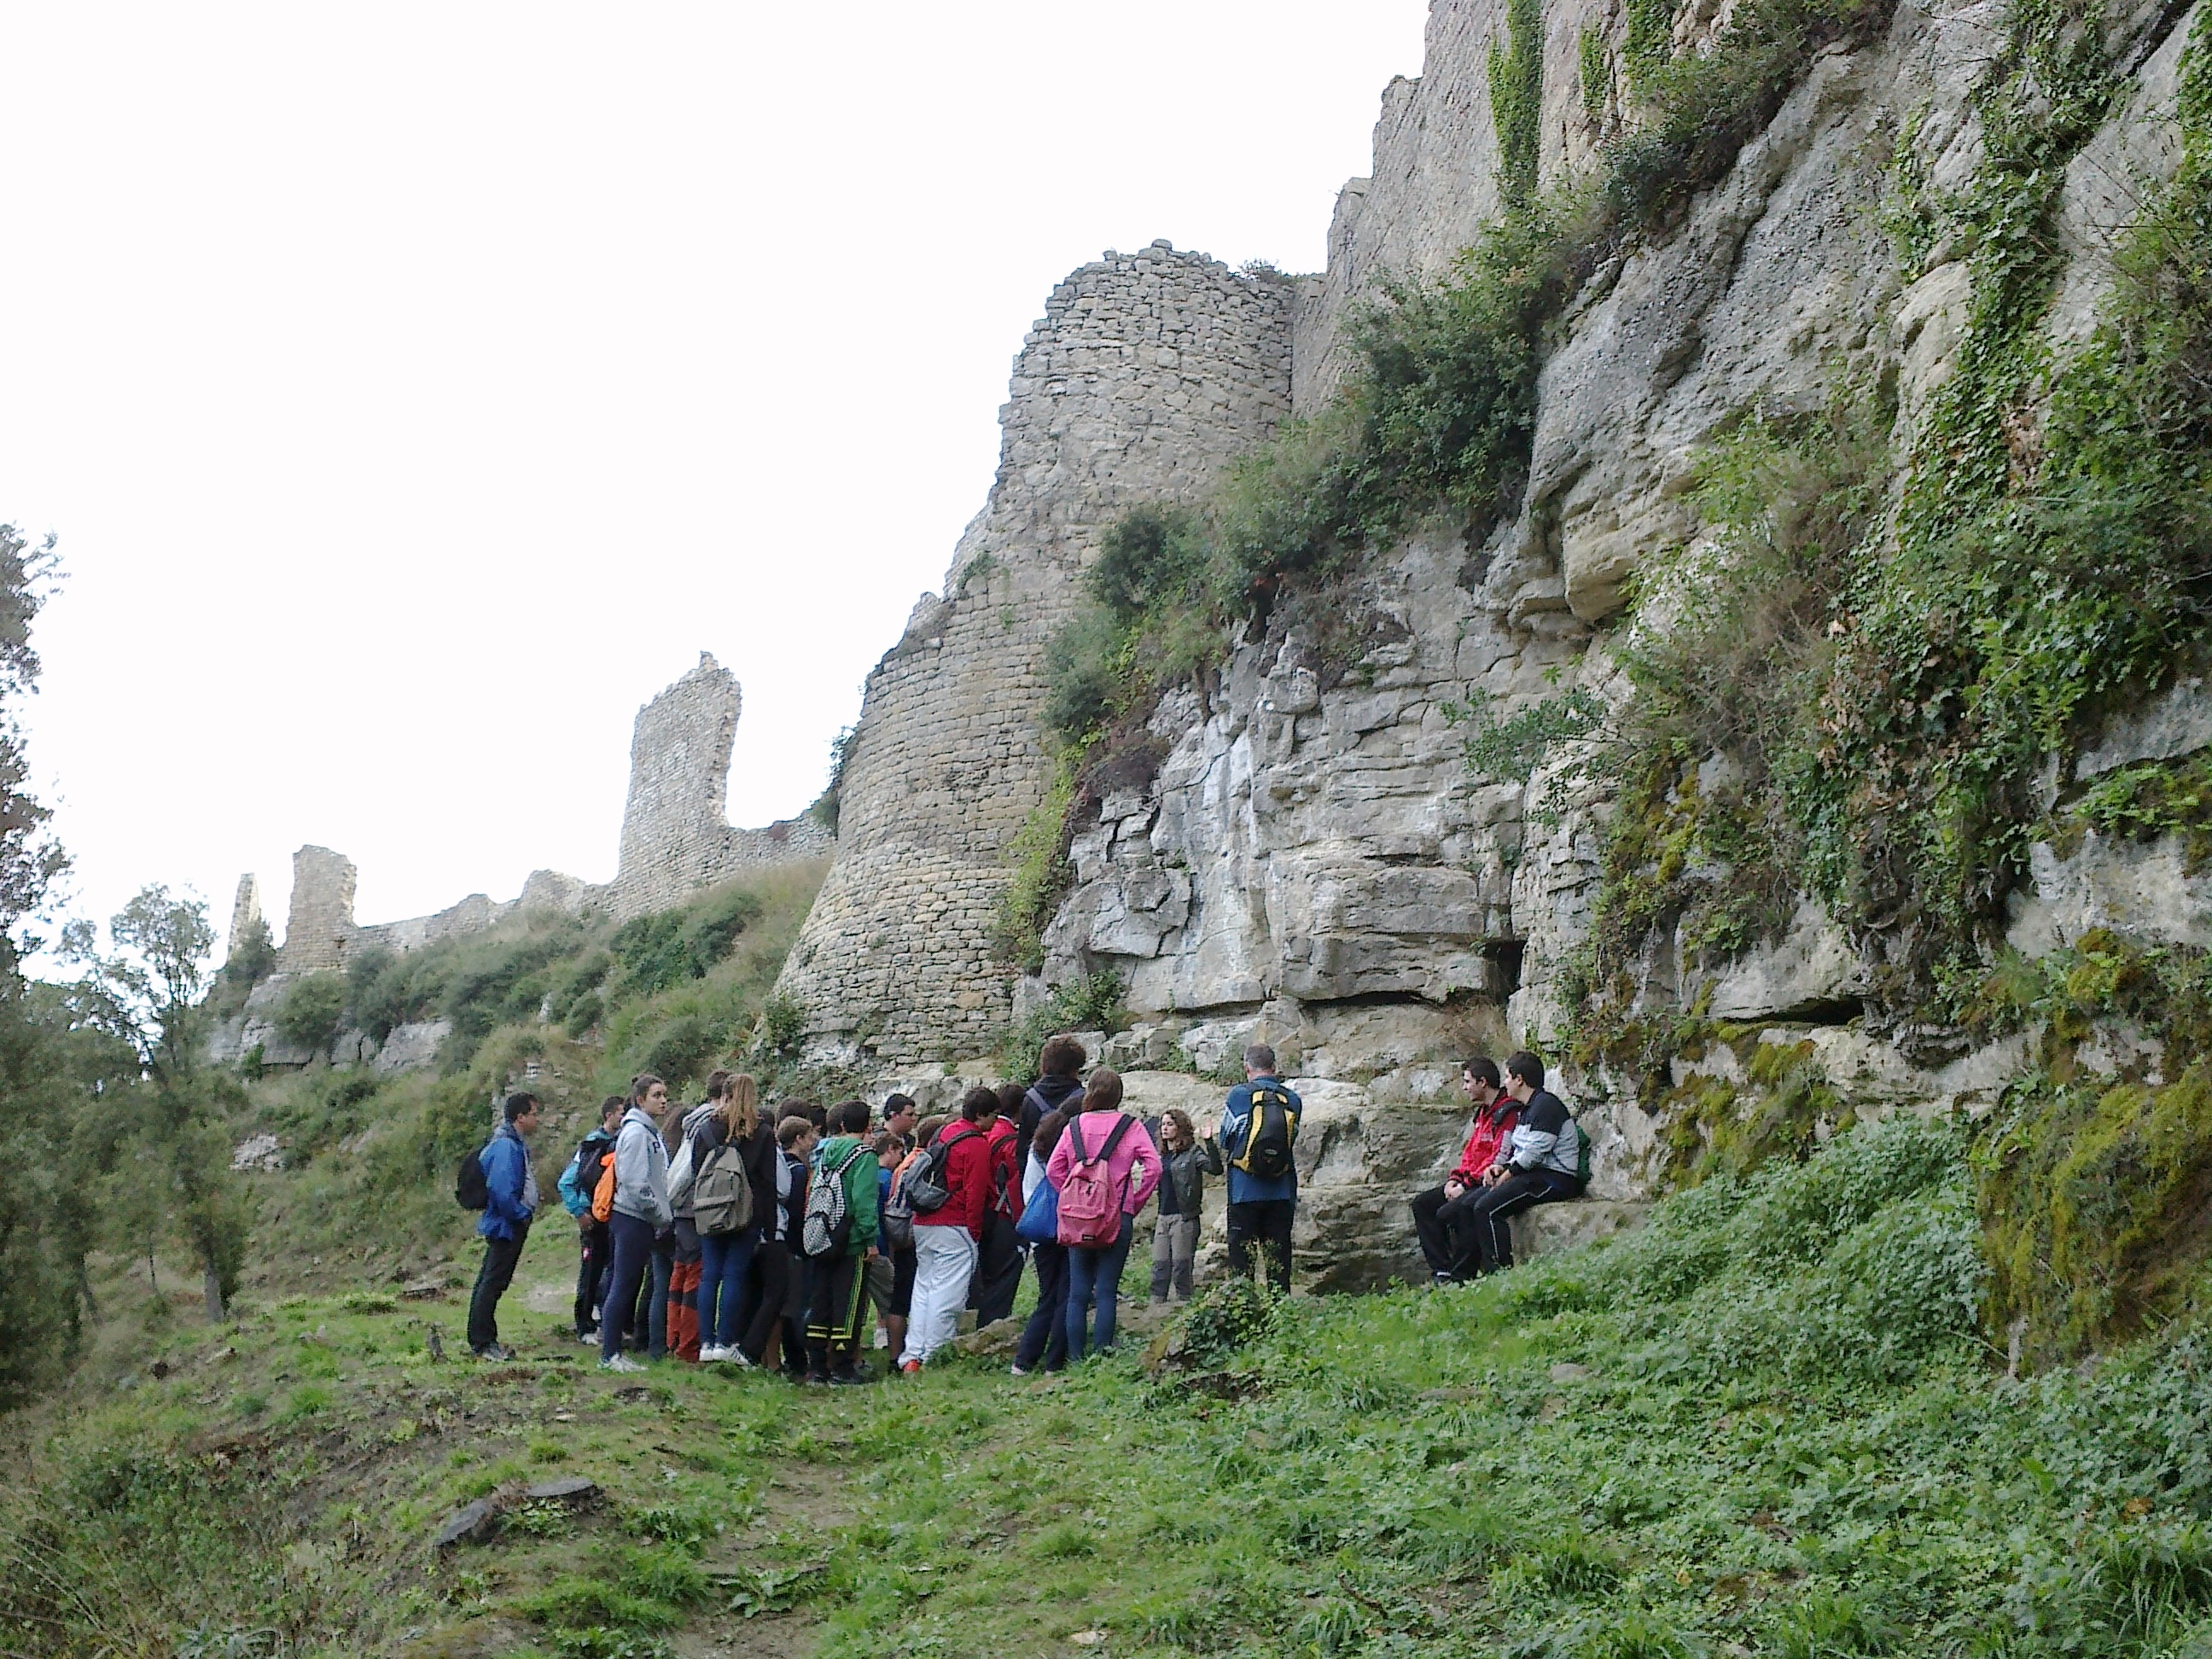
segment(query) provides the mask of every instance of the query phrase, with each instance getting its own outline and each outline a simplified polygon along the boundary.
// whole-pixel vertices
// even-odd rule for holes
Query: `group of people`
[[[1013,1374],[1056,1370],[1115,1342],[1120,1286],[1144,1207],[1155,1198],[1150,1297],[1189,1299],[1207,1177],[1226,1180],[1229,1271],[1289,1291],[1298,1178],[1293,1153],[1304,1106],[1264,1043],[1243,1050],[1244,1081],[1229,1092],[1218,1126],[1200,1131],[1180,1109],[1143,1121],[1124,1109],[1122,1079],[1064,1035],[1044,1043],[1035,1085],[969,1088],[952,1114],[923,1116],[912,1097],[893,1093],[878,1113],[857,1098],[830,1106],[793,1099],[770,1113],[750,1073],[714,1071],[698,1104],[678,1109],[662,1078],[641,1073],[625,1096],[610,1097],[557,1183],[564,1208],[578,1220],[580,1258],[574,1307],[574,1330],[611,1371],[641,1370],[638,1355],[777,1370],[805,1382],[843,1386],[872,1380],[860,1361],[872,1334],[900,1373],[919,1373],[954,1338],[963,1310],[983,1326],[1012,1316],[1024,1271],[1034,1271],[1037,1299],[1015,1348]],[[1474,1127],[1450,1179],[1413,1202],[1424,1254],[1439,1282],[1511,1265],[1509,1218],[1530,1205],[1577,1193],[1587,1178],[1587,1143],[1531,1054],[1515,1054],[1501,1073],[1487,1057],[1468,1060],[1461,1081],[1476,1109]],[[470,1309],[468,1341],[477,1356],[504,1359],[495,1316],[540,1202],[526,1141],[538,1127],[538,1102],[520,1092],[478,1158],[485,1253]]]

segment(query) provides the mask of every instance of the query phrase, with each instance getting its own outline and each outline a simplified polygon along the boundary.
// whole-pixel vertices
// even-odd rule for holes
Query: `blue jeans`
[[[644,1279],[653,1253],[653,1229],[648,1222],[617,1211],[609,1224],[612,1251],[608,1288],[603,1308],[600,1332],[601,1360],[611,1359],[622,1352],[641,1283]]]
[[[701,1235],[702,1276],[698,1294],[698,1316],[702,1342],[708,1345],[726,1347],[736,1345],[739,1331],[740,1307],[761,1233],[757,1228],[721,1236]]]
[[[1067,1249],[1069,1280],[1065,1314],[1069,1361],[1074,1363],[1085,1358],[1085,1314],[1096,1297],[1095,1345],[1102,1352],[1113,1346],[1115,1334],[1117,1289],[1131,1246],[1133,1229],[1126,1215],[1116,1243],[1102,1249],[1073,1246]]]

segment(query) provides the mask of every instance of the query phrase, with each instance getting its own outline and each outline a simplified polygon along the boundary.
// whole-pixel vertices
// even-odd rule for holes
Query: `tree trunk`
[[[208,1319],[210,1324],[221,1324],[226,1318],[226,1309],[218,1272],[214,1264],[210,1263],[204,1267],[204,1284]]]

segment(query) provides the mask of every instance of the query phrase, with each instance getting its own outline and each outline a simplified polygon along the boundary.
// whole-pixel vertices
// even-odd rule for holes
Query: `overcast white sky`
[[[744,684],[730,806],[739,824],[795,814],[819,792],[831,739],[989,486],[1009,362],[1052,283],[1079,263],[1163,236],[1227,260],[1317,269],[1336,189],[1366,167],[1380,94],[1393,74],[1418,74],[1425,0],[1146,0],[600,6],[467,3],[114,5],[74,0],[0,12],[10,118],[0,162],[0,520],[58,536],[67,578],[37,629],[46,685],[27,714],[33,772],[76,862],[73,912],[104,919],[146,881],[196,888],[224,927],[237,875],[255,870],[280,933],[293,849],[316,842],[356,860],[363,921],[428,913],[476,890],[508,899],[533,867],[612,875],[635,708],[711,650]]]

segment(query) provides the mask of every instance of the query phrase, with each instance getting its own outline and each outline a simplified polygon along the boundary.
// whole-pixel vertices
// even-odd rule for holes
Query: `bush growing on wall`
[[[307,975],[286,989],[275,1024],[288,1042],[319,1053],[326,1049],[337,1033],[347,1001],[347,981],[343,975],[332,971]]]

